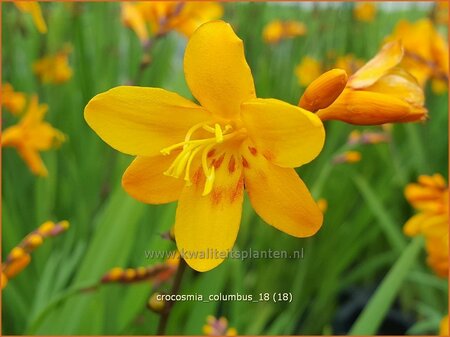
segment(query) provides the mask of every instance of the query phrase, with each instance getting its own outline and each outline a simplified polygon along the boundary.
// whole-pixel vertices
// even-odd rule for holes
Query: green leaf
[[[423,245],[423,237],[415,237],[405,250],[392,268],[388,273],[352,327],[348,335],[375,335],[383,321],[383,320],[396,297],[415,260]]]

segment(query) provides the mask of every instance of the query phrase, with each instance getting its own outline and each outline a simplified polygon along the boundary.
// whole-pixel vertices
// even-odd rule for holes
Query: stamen
[[[207,195],[212,191],[213,185],[215,178],[215,169],[216,168],[212,167],[210,172],[209,175],[206,176],[206,179],[203,194],[202,192],[202,196],[206,196]]]
[[[193,160],[200,151],[202,152],[201,161],[202,169],[206,178],[203,193],[203,197],[212,191],[215,178],[215,164],[208,168],[208,160],[211,156],[209,154],[214,153],[214,147],[218,144],[222,143],[226,140],[235,137],[238,132],[232,132],[233,128],[230,124],[225,125],[223,129],[220,124],[216,123],[215,122],[214,127],[203,122],[195,125],[189,129],[183,142],[172,145],[161,150],[162,155],[168,155],[174,150],[182,148],[180,152],[170,166],[164,173],[165,175],[179,178],[184,173],[184,178],[187,186],[191,185],[190,170]],[[213,137],[202,139],[191,139],[197,130],[202,129],[214,135]]]
[[[199,147],[195,149],[190,156],[186,166],[186,170],[184,179],[189,187],[191,185],[190,174],[190,168],[193,160],[196,155],[201,149],[201,147]]]
[[[217,143],[222,143],[224,139],[222,130],[219,124],[216,123],[215,126],[215,135]]]

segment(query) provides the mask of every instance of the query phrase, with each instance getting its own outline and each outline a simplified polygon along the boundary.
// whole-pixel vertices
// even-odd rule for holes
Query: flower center
[[[195,125],[188,130],[184,141],[165,148],[160,151],[164,155],[169,155],[173,150],[181,149],[181,151],[164,174],[178,179],[184,172],[184,179],[189,186],[191,184],[190,173],[190,168],[193,161],[197,154],[201,155],[202,168],[206,178],[204,189],[202,195],[205,196],[211,192],[215,178],[215,166],[208,166],[208,155],[216,145],[220,144],[234,137],[239,133],[228,123],[222,128],[221,124],[215,123],[212,127],[211,123],[202,122]],[[211,134],[211,138],[197,139],[191,139],[196,132],[202,130]]]

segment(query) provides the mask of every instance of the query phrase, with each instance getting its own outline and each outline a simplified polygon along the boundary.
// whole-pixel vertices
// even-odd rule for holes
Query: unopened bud
[[[157,313],[162,313],[164,310],[166,306],[166,301],[157,297],[161,296],[161,293],[157,292],[156,292],[152,294],[148,301],[147,305],[149,309]]]
[[[333,69],[323,74],[316,79],[307,87],[298,104],[302,108],[314,112],[320,109],[324,109],[333,103],[342,92],[347,84],[348,77],[345,71],[341,69]]]
[[[36,233],[31,233],[33,234],[28,235],[24,242],[26,248],[33,250],[43,244],[43,239],[41,235]]]

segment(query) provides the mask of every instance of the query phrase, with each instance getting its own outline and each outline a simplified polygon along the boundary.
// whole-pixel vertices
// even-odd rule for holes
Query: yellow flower
[[[318,110],[317,115],[323,120],[338,120],[357,125],[375,125],[387,123],[394,123],[420,121],[426,119],[427,111],[424,105],[424,94],[422,89],[417,83],[413,76],[398,66],[403,56],[403,49],[399,40],[385,45],[379,53],[348,79],[347,86],[335,102],[324,109]]]
[[[24,93],[14,91],[12,85],[8,83],[3,84],[1,89],[2,105],[6,107],[12,114],[17,115],[23,112],[26,104],[26,97]]]
[[[304,87],[308,86],[312,82],[321,75],[322,71],[322,63],[317,60],[309,56],[305,56],[297,66],[295,70],[295,73],[298,79],[299,84]]]
[[[449,210],[448,203],[448,188],[444,179],[441,175],[436,174],[432,176],[423,175],[419,177],[418,183],[409,184],[405,189],[405,196],[409,203],[419,212],[408,220],[404,226],[404,233],[409,236],[424,235],[426,240],[427,262],[437,275],[444,277],[448,277],[448,250],[449,246],[448,235]]]
[[[35,94],[31,99],[26,112],[18,124],[10,127],[3,131],[1,142],[2,147],[15,147],[19,154],[27,164],[33,173],[40,176],[46,176],[48,172],[42,160],[39,155],[40,151],[48,150],[58,145],[64,141],[64,135],[59,131],[55,129],[48,123],[43,121],[44,116],[48,108],[47,105],[38,103],[38,98]]]
[[[359,2],[361,3],[356,3],[354,9],[353,13],[355,18],[359,21],[364,22],[372,22],[376,16],[377,10],[375,3],[371,2]]]
[[[206,22],[220,18],[223,14],[223,8],[221,4],[214,2],[187,2],[165,1],[144,1],[140,2],[122,3],[122,20],[125,26],[130,27],[144,44],[149,40],[149,28],[152,35],[162,35],[174,30],[179,32],[188,37],[201,25]]]
[[[338,57],[333,68],[344,69],[348,76],[353,74],[360,68],[364,65],[364,61],[355,57],[353,54],[346,54],[348,55]]]
[[[306,26],[302,22],[294,21],[282,21],[276,20],[271,22],[266,25],[263,31],[263,37],[265,42],[271,44],[280,42],[283,39],[287,39],[305,35],[306,33]]]
[[[448,313],[441,321],[440,326],[440,330],[439,335],[442,336],[449,336],[449,330]]]
[[[414,23],[403,20],[398,23],[392,35],[387,38],[387,41],[401,40],[405,50],[405,55],[402,61],[401,66],[414,76],[418,81],[421,86],[424,86],[430,77],[442,80],[446,83],[448,82],[449,64],[449,60],[448,45],[446,41],[437,31],[430,19],[421,19]]]
[[[228,325],[228,321],[225,317],[221,317],[218,319],[211,315],[210,314],[207,318],[207,324],[203,326],[203,331],[204,335],[209,336],[236,336],[237,332],[235,328],[229,328]]]
[[[61,51],[54,55],[47,56],[33,63],[33,69],[34,73],[38,76],[43,83],[60,84],[65,82],[69,80],[72,76],[72,70],[70,67],[68,57],[69,59],[70,47],[66,47]]]
[[[14,3],[19,10],[24,13],[30,13],[32,16],[34,23],[36,27],[40,33],[47,33],[47,26],[43,17],[42,14],[41,8],[38,2],[34,1],[14,1]]]
[[[9,279],[14,277],[27,267],[31,260],[31,253],[42,244],[45,238],[55,236],[65,231],[69,228],[69,223],[66,221],[62,221],[56,224],[50,221],[47,221],[37,229],[27,235],[18,246],[14,247],[8,255],[5,262],[2,265],[2,290],[7,284]]]
[[[175,222],[175,237],[178,249],[191,267],[200,271],[207,271],[219,265],[233,246],[239,229],[242,208],[244,183],[255,211],[268,223],[280,230],[297,237],[304,237],[314,235],[322,224],[322,214],[308,190],[293,168],[308,163],[318,155],[323,147],[325,132],[320,119],[310,112],[278,100],[256,98],[252,74],[245,59],[242,41],[236,36],[230,25],[222,21],[215,21],[203,25],[194,33],[187,45],[184,58],[184,70],[187,83],[200,106],[174,93],[157,88],[117,87],[94,97],[85,108],[85,120],[101,138],[118,151],[137,156],[123,176],[122,185],[130,195],[143,202],[157,205],[179,200]]]

